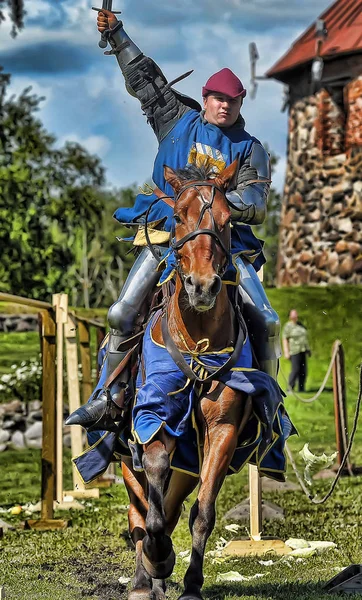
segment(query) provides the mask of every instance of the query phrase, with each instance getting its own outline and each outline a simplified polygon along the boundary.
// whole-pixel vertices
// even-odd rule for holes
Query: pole
[[[77,320],[78,326],[80,350],[82,369],[82,403],[85,404],[88,400],[92,392],[92,384],[91,361],[90,338],[90,332],[89,325],[85,322],[81,320]]]
[[[68,298],[67,294],[61,293],[59,294],[54,294],[52,298],[53,305],[56,311],[57,343],[57,349],[56,378],[57,382],[56,393],[56,455],[57,459],[56,486],[56,499],[60,504],[63,500],[63,404],[63,380],[64,342],[63,329],[68,317]]]
[[[346,400],[345,375],[345,368],[344,351],[341,342],[338,340],[334,343],[333,350],[334,352],[336,345],[338,346],[335,360],[333,366],[333,386],[334,406],[335,420],[336,442],[338,453],[338,465],[340,465],[347,449],[348,443],[348,436]],[[350,475],[353,475],[351,463],[348,458],[346,465],[346,468]]]

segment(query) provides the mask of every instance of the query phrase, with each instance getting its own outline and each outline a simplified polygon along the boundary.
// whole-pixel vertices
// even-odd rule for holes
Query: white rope
[[[318,399],[322,392],[323,392],[331,373],[335,359],[337,355],[339,347],[341,346],[341,341],[337,340],[334,345],[334,349],[333,351],[331,360],[325,376],[323,381],[317,393],[313,397],[305,399],[300,396],[291,389],[291,394],[295,397],[300,401],[304,403],[311,403]],[[287,384],[289,383],[286,377],[281,368],[280,369],[281,374]]]

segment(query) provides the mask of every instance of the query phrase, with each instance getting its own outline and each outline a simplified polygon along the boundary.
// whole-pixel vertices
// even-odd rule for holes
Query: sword
[[[112,0],[103,0],[102,3],[102,8],[100,8],[92,7],[92,9],[98,12],[100,12],[104,9],[105,9],[114,13],[112,14],[119,14],[122,12],[120,11],[112,11]],[[100,48],[106,48],[108,44],[108,38],[110,30],[106,29],[102,34],[101,32],[101,37],[99,42],[98,44]]]

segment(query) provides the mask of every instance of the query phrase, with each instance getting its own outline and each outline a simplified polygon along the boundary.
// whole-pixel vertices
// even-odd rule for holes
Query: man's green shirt
[[[282,334],[283,338],[288,340],[289,346],[290,355],[294,355],[303,352],[309,351],[310,349],[307,336],[307,332],[305,328],[301,325],[292,321],[288,321],[284,327]]]

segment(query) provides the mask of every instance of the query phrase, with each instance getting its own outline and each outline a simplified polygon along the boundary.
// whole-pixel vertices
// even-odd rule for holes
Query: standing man
[[[291,360],[292,370],[289,377],[289,387],[292,391],[298,379],[298,392],[305,392],[305,382],[307,374],[307,356],[311,355],[306,328],[302,324],[298,319],[298,314],[296,310],[292,309],[289,315],[289,320],[284,327],[282,335],[283,339],[283,348],[285,357]]]
[[[79,424],[88,429],[111,429],[121,412],[119,399],[129,378],[127,372],[110,382],[112,374],[125,356],[121,343],[139,330],[150,294],[159,280],[158,262],[147,246],[142,248],[144,236],[137,236],[137,232],[151,203],[156,201],[148,215],[148,221],[154,230],[150,239],[158,248],[160,256],[164,251],[163,246],[168,245],[173,218],[173,209],[161,200],[157,201],[158,196],[173,196],[173,190],[164,178],[164,164],[176,170],[194,164],[211,168],[215,175],[239,157],[240,165],[236,189],[228,191],[227,196],[232,212],[232,251],[244,307],[244,312],[250,336],[260,368],[275,378],[280,350],[278,316],[271,307],[256,273],[265,261],[260,241],[253,234],[250,225],[262,223],[265,219],[270,182],[270,165],[269,156],[259,141],[245,130],[245,123],[240,113],[246,91],[240,79],[229,69],[225,68],[211,76],[202,89],[203,108],[194,100],[177,92],[152,59],[147,57],[129,37],[113,13],[102,9],[98,14],[98,31],[105,32],[124,77],[127,91],[141,102],[141,108],[160,143],[152,174],[156,192],[138,194],[133,208],[119,208],[115,214],[117,220],[135,229],[134,244],[140,251],[117,302],[110,308],[108,315],[110,333],[108,341],[103,350],[105,354],[101,376],[97,387],[88,404],[79,409],[68,418],[67,424]]]

